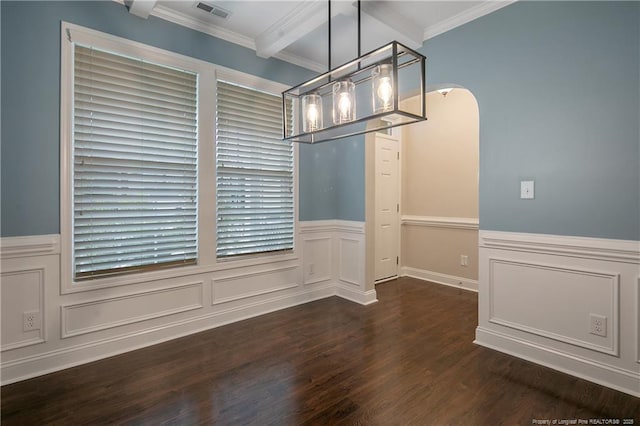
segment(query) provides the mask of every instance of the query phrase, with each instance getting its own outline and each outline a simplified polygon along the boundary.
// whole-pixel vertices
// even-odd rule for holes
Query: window
[[[76,44],[74,54],[73,199],[73,237],[75,278],[80,279],[147,268],[195,263],[197,258],[197,74],[122,56]]]
[[[278,260],[294,260],[293,241],[295,218],[295,148],[281,140],[281,92],[286,86],[196,59],[63,22],[61,53],[61,290],[63,294],[122,285],[134,284],[273,262],[275,255]],[[263,255],[250,257],[234,256],[250,253]]]
[[[282,97],[219,80],[217,86],[216,143],[217,235],[217,258],[231,256],[293,249],[294,211],[293,147],[291,142],[282,140]]]

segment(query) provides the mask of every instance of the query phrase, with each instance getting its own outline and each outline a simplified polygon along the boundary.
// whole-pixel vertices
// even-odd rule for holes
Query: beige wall
[[[478,229],[459,229],[448,223],[446,227],[438,224],[438,218],[472,218],[478,220],[478,164],[479,124],[478,107],[474,96],[466,89],[454,89],[445,97],[437,92],[427,93],[426,100],[428,121],[402,128],[402,193],[401,210],[403,217],[408,215],[424,219],[423,223],[402,226],[402,266],[435,273],[476,280],[478,276]],[[470,263],[465,267],[460,265],[460,255],[467,255]],[[416,98],[407,102],[418,102]]]

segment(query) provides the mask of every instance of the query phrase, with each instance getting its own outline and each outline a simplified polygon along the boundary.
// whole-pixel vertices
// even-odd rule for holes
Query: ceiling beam
[[[398,35],[397,40],[411,48],[415,49],[421,47],[423,43],[424,29],[422,28],[412,20],[398,13],[393,7],[392,2],[386,1],[361,1],[361,11],[380,23],[394,30]]]
[[[327,2],[324,0],[309,0],[302,2],[291,12],[277,21],[262,33],[257,36],[255,40],[257,56],[267,58],[274,56],[293,43],[302,38],[322,25],[327,21]],[[339,15],[353,15],[350,1],[344,1],[340,0],[332,2],[332,17]]]
[[[289,13],[277,21],[263,32],[255,38],[256,52],[259,57],[268,58],[273,56],[320,26],[327,20],[326,3],[318,0],[303,1]]]
[[[150,14],[154,8],[158,0],[131,0],[130,2],[126,2],[129,4],[129,12],[134,15],[144,19],[147,19]]]

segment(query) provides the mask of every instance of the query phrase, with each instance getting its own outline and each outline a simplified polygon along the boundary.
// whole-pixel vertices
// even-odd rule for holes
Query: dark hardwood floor
[[[1,387],[1,418],[3,425],[83,424],[227,424],[288,425],[307,424],[428,425],[460,424],[464,425],[531,424],[536,420],[634,419],[636,425],[640,424],[640,399],[472,344],[477,318],[477,294],[406,278],[377,286],[379,303],[365,307],[334,297],[302,305],[34,379]]]

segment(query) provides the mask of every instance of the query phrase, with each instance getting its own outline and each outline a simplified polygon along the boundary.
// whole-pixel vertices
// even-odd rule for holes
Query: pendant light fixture
[[[361,56],[361,14],[360,1],[357,2],[358,14],[358,58],[331,70],[331,0],[328,4],[328,65],[329,71],[283,92],[283,125],[284,139],[304,143],[317,143],[390,128],[426,120],[424,96],[425,88],[425,56],[395,41],[389,43]],[[418,102],[401,102],[416,95],[420,96]]]

